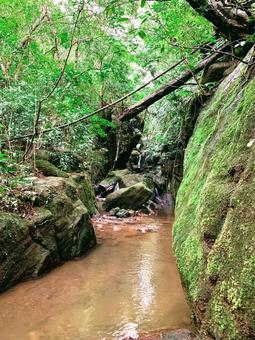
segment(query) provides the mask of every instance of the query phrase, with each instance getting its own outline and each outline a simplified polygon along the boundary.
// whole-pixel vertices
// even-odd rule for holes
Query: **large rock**
[[[43,174],[45,176],[49,176],[64,177],[68,178],[68,174],[57,167],[47,160],[43,159],[37,159],[35,163],[37,170]]]
[[[132,209],[136,210],[140,208],[145,204],[152,198],[154,194],[153,193],[144,183],[141,182],[127,188],[124,188],[114,192],[108,195],[103,205],[106,210],[109,211],[113,208],[117,207],[125,209]]]
[[[135,173],[125,169],[122,170],[117,170],[110,172],[106,178],[100,182],[98,186],[97,187],[97,191],[99,194],[100,192],[102,197],[105,197],[110,193],[117,189],[116,188],[118,185],[118,189],[125,188],[132,186],[138,183],[143,182],[152,190],[150,181],[141,174]]]
[[[4,213],[0,213],[0,291],[1,291],[9,287],[18,280],[36,275],[44,270],[54,259],[50,258],[48,250],[42,245],[34,241],[30,233],[29,225],[30,225],[29,221],[21,218],[14,214]],[[59,261],[57,257],[55,261]]]
[[[84,171],[84,160],[81,156],[76,153],[66,149],[58,148],[60,149],[52,151],[45,149],[41,149],[36,152],[36,160],[45,160],[49,162],[59,169],[68,172],[80,172]]]
[[[74,182],[79,198],[86,207],[87,208],[90,215],[94,214],[96,211],[96,203],[95,194],[92,181],[91,180],[90,176],[86,173],[74,173],[70,175],[69,179],[70,179]]]
[[[112,173],[116,175],[114,176],[119,176],[121,181],[122,184],[123,182],[123,187],[126,188],[134,185],[145,180],[143,175],[136,173],[131,172],[127,170],[116,170]]]
[[[119,188],[127,187],[124,185],[123,178],[123,177],[130,173],[129,172],[127,169],[123,169],[125,170],[118,170],[110,172],[105,179],[102,180],[98,185],[98,191],[104,194],[104,193],[108,193],[107,194],[113,191],[116,185],[119,184]]]
[[[96,203],[94,191],[92,183],[89,177],[86,173],[81,173],[77,174],[70,174],[68,178],[56,177],[50,176],[46,178],[42,179],[38,179],[34,182],[35,190],[37,194],[36,205],[40,206],[51,205],[54,199],[58,196],[60,203],[61,201],[62,197],[64,201],[67,196],[71,201],[71,203],[78,199],[85,205],[91,215],[95,212],[96,208]]]
[[[254,98],[255,88],[254,67],[247,70],[247,65],[240,64],[230,76],[222,83],[212,99],[201,111],[192,137],[188,144],[185,155],[184,172],[184,177],[177,196],[176,221],[174,227],[174,246],[178,266],[202,334],[201,338],[226,339],[232,340],[254,339],[255,331],[255,220],[255,111]]]
[[[16,214],[1,212],[0,215],[0,291],[4,290],[20,280],[37,276],[64,261],[80,255],[92,247],[96,244],[96,238],[90,218],[90,214],[93,212],[95,199],[92,195],[92,187],[91,183],[87,181],[85,173],[71,177],[68,179],[60,177],[50,177],[35,180],[34,190],[37,196],[35,203],[34,212],[30,218],[22,218]]]

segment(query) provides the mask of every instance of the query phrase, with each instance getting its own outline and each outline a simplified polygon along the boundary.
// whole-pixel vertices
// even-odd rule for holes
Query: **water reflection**
[[[78,261],[72,261],[53,271],[39,280],[23,283],[0,296],[0,340],[97,340],[122,339],[126,337],[137,338],[139,333],[152,330],[189,327],[189,310],[184,297],[170,247],[171,241],[170,218],[166,217],[148,217],[129,219],[125,221],[116,219],[102,219],[95,222],[97,235],[101,245]]]
[[[113,332],[112,334],[113,338],[114,338],[117,340],[128,339],[126,338],[134,339],[138,338],[139,334],[137,328],[138,330],[138,324],[130,322],[123,325],[120,329]]]
[[[141,254],[141,258],[140,263],[138,268],[137,293],[136,291],[137,302],[139,310],[139,318],[138,320],[141,324],[145,317],[150,311],[151,306],[155,297],[155,288],[152,281],[152,263],[153,259],[149,254],[145,253],[145,254]],[[140,252],[142,253],[143,247]]]

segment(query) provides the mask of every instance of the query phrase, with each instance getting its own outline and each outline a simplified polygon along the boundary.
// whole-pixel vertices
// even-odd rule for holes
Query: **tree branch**
[[[153,82],[177,67],[178,66],[185,61],[185,57],[158,75],[141,86],[117,100],[88,114],[68,123],[62,124],[57,126],[32,133],[30,133],[10,139],[10,141],[16,141],[32,137],[32,136],[43,135],[51,132],[58,129],[64,129],[69,127],[83,122],[93,116],[102,112],[107,109],[112,107],[122,102],[136,93],[140,91],[151,83]],[[230,47],[230,43],[218,48],[214,54],[206,58],[201,62],[199,64],[201,68],[202,65],[201,71],[205,67],[209,65],[209,61],[213,62],[218,59],[225,50]],[[181,86],[187,85],[187,83],[182,80],[179,84],[171,82],[171,92],[177,89]],[[186,71],[185,74],[188,73],[187,80],[192,79],[192,71]],[[201,46],[197,46],[191,53],[192,54],[196,52],[201,49]],[[124,117],[121,119],[124,120]],[[1,141],[4,143],[5,141]],[[200,64],[203,63],[203,65]]]
[[[147,96],[137,103],[136,103],[124,111],[123,115],[120,118],[121,122],[127,120],[135,116],[165,96],[173,92],[180,87],[184,85],[187,81],[193,77],[193,75],[198,73],[206,67],[215,62],[221,55],[221,51],[225,51],[230,45],[230,43],[226,43],[223,47],[213,54],[199,62],[193,70],[188,70],[182,73],[178,78],[173,80],[166,85],[161,87],[155,92]]]
[[[241,8],[237,10],[232,8],[234,4],[232,6],[228,4],[223,0],[219,1],[211,0],[187,0],[191,7],[196,10],[199,14],[203,16],[208,20],[213,23],[216,28],[227,37],[237,38],[240,37],[244,37],[255,32],[255,25],[254,20],[250,20],[249,10],[244,11]]]

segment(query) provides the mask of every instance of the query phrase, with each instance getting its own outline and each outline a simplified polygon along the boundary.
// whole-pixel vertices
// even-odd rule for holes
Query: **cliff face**
[[[174,227],[174,245],[177,263],[181,276],[194,310],[195,316],[204,338],[229,339],[255,339],[255,199],[255,84],[254,69],[243,64],[238,66],[224,81],[208,104],[201,111],[192,137],[186,149],[184,167],[184,177],[177,196],[176,221]],[[248,61],[254,56],[254,50],[248,54]]]

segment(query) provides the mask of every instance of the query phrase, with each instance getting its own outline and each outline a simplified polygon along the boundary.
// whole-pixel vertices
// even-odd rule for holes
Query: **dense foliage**
[[[35,122],[38,117],[37,130],[53,127],[76,119],[121,97],[183,56],[189,56],[190,49],[185,49],[186,45],[193,46],[209,40],[212,36],[210,25],[193,11],[185,1],[179,0],[168,2],[130,1],[126,2],[103,0],[82,2],[58,0],[51,1],[43,0],[38,1],[32,0],[2,0],[0,4],[0,35],[1,43],[0,58],[1,62],[0,77],[0,132],[3,148],[15,158],[16,142],[12,142],[13,138],[33,131]],[[82,149],[85,154],[89,155],[96,135],[104,136],[103,126],[112,124],[99,116],[95,116],[88,121],[65,130],[54,130],[50,133],[36,139],[36,147],[40,148],[46,144],[70,148]],[[149,87],[135,96],[131,101],[143,96],[152,89]],[[195,55],[188,59],[188,63],[194,62],[199,56]],[[169,79],[169,75],[159,80],[159,84]],[[127,101],[115,109],[120,112]],[[179,70],[188,65],[183,64]],[[5,164],[3,158],[0,164]]]

